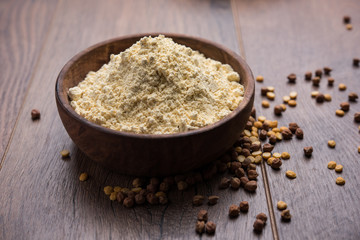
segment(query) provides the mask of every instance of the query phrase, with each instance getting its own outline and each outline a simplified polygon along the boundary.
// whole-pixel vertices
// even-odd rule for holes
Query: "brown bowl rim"
[[[222,45],[209,40],[198,37],[187,35],[185,34],[156,32],[154,33],[147,33],[131,34],[105,40],[91,46],[85,49],[74,56],[64,65],[59,74],[56,81],[55,90],[56,99],[57,99],[60,106],[73,117],[84,124],[106,134],[111,134],[120,136],[133,138],[154,139],[160,139],[181,138],[210,131],[219,127],[232,119],[244,109],[250,101],[255,91],[255,84],[251,69],[243,58],[233,51]],[[242,100],[236,109],[222,119],[216,122],[195,130],[191,130],[186,132],[166,134],[142,134],[115,130],[101,126],[88,120],[75,112],[75,111],[68,102],[68,95],[64,96],[62,93],[63,86],[62,84],[64,77],[71,66],[85,54],[103,45],[113,42],[133,38],[141,38],[145,36],[157,36],[161,34],[171,38],[175,37],[186,38],[206,43],[207,44],[212,45],[232,56],[237,60],[244,69],[245,74],[243,78],[247,79],[247,86]]]

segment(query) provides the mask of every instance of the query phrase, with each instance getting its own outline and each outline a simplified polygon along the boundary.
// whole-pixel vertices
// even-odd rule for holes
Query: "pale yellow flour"
[[[109,63],[104,65],[96,72],[90,71],[84,80],[75,87],[69,89],[68,93],[71,100],[71,105],[78,114],[95,123],[111,129],[130,132],[152,134],[165,134],[181,132],[200,128],[218,121],[223,118],[236,108],[243,98],[244,88],[239,82],[239,75],[229,65],[207,58],[202,54],[187,47],[176,43],[160,34],[158,37],[144,37],[122,53],[116,55],[112,55]]]

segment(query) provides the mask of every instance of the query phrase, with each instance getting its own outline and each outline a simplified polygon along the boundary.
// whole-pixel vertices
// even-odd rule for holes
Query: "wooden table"
[[[347,94],[352,91],[360,93],[360,68],[352,67],[352,59],[360,56],[360,4],[357,0],[277,1],[255,0],[201,0],[155,1],[39,0],[32,1],[4,0],[0,2],[0,110],[0,153],[1,157],[0,182],[0,239],[179,239],[214,238],[206,235],[199,237],[194,230],[198,208],[191,205],[192,196],[197,193],[206,195],[217,194],[221,197],[217,206],[205,207],[209,212],[209,218],[217,223],[216,239],[360,239],[360,156],[357,150],[360,140],[358,125],[353,120],[354,113],[360,111],[360,103],[351,103],[350,111],[342,118],[334,116],[340,102],[347,101]],[[171,203],[165,206],[142,206],[127,210],[116,202],[111,202],[102,190],[105,185],[130,185],[132,178],[110,172],[93,163],[78,150],[66,133],[57,114],[54,95],[55,80],[63,65],[76,53],[100,41],[125,34],[156,31],[184,33],[209,39],[227,46],[246,58],[255,75],[262,74],[266,81],[257,84],[255,105],[259,114],[278,121],[281,126],[296,120],[306,133],[303,140],[295,139],[277,144],[275,152],[289,151],[292,158],[284,163],[280,171],[274,171],[264,163],[258,180],[259,186],[256,194],[249,194],[243,191],[218,190],[218,181],[221,176],[183,192],[173,191],[170,196]],[[334,87],[328,87],[324,77],[318,89],[302,78],[306,71],[314,71],[325,66],[333,67]],[[298,107],[288,108],[281,118],[273,115],[273,107],[282,102],[282,97],[292,90],[298,91]],[[229,206],[243,200],[250,201],[250,210],[235,220],[229,219],[227,213]],[[262,109],[260,91],[261,86],[275,86],[276,98],[269,109]],[[256,235],[252,230],[252,225],[258,212],[264,212],[271,217],[262,233]],[[282,222],[275,203],[280,200],[286,201],[293,216],[290,223]],[[332,101],[318,104],[309,95],[315,89],[332,95]],[[345,166],[342,174],[327,169],[327,164],[331,159]],[[41,120],[33,122],[29,115],[32,108],[41,109]],[[314,146],[313,158],[307,159],[303,156],[303,146]],[[353,30],[348,31],[343,23],[344,14],[352,17]],[[58,153],[65,148],[71,150],[71,160],[63,161]],[[297,84],[288,84],[286,76],[292,72],[298,75]],[[287,169],[295,170],[298,177],[293,180],[287,179],[284,174]],[[81,183],[78,178],[81,172],[89,172],[90,179]],[[342,175],[346,180],[345,186],[335,185],[335,178]],[[331,139],[337,140],[336,149],[329,149],[326,142]],[[349,87],[346,91],[340,92],[337,87],[341,81]]]

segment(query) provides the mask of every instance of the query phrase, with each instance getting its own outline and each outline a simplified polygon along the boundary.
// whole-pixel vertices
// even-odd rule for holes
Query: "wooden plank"
[[[267,165],[267,170],[274,207],[279,199],[287,202],[293,216],[291,223],[285,223],[280,221],[280,212],[275,208],[275,213],[280,239],[360,239],[359,225],[360,217],[359,203],[360,197],[358,186],[360,173],[359,166],[359,154],[357,150],[360,140],[358,125],[353,122],[354,113],[360,111],[359,103],[351,103],[351,109],[342,119],[334,115],[341,102],[347,101],[347,94],[353,90],[359,94],[360,84],[360,69],[352,67],[352,58],[360,56],[359,39],[360,35],[359,18],[360,5],[354,1],[258,1],[238,1],[236,4],[247,60],[255,75],[263,75],[265,79],[263,84],[257,84],[256,105],[259,114],[278,120],[281,126],[295,121],[303,128],[305,135],[303,140],[294,139],[288,142],[282,142],[275,147],[276,152],[288,151],[292,156],[290,160],[284,161],[280,171],[274,171]],[[320,88],[313,87],[311,83],[304,80],[304,73],[327,66],[334,69],[331,75],[335,78],[335,87],[328,87],[326,78],[322,78]],[[295,109],[288,108],[281,118],[273,115],[273,107],[282,102],[282,96],[287,95],[293,90],[298,92],[298,105]],[[269,109],[261,108],[260,86],[275,86],[276,98]],[[312,90],[332,94],[332,101],[319,104],[309,96]],[[344,166],[344,173],[338,174],[326,168],[327,164],[331,159]],[[343,22],[343,15],[352,16],[353,31],[347,31]],[[303,155],[304,146],[313,146],[314,152],[312,159],[306,159]],[[293,72],[298,75],[297,84],[288,84],[286,76]],[[294,170],[297,174],[297,178],[291,181],[285,177],[285,170]],[[339,175],[346,179],[345,187],[336,185],[334,181]],[[335,149],[329,149],[326,142],[332,138],[338,143]],[[348,86],[348,90],[341,92],[336,87],[341,81]]]
[[[197,193],[206,195],[217,194],[221,196],[219,204],[212,207],[203,206],[209,209],[209,218],[218,224],[216,238],[238,239],[240,236],[247,239],[265,238],[270,239],[272,235],[270,225],[266,226],[262,234],[253,234],[252,225],[258,212],[268,213],[263,183],[260,173],[257,194],[249,194],[242,191],[218,191],[219,176],[206,184],[201,184],[183,193],[175,191],[170,196],[171,203],[167,206],[142,206],[127,210],[116,202],[110,202],[103,192],[103,187],[107,185],[129,186],[132,178],[112,173],[99,167],[78,151],[66,133],[57,114],[54,98],[54,88],[56,76],[65,62],[78,52],[92,44],[113,37],[129,33],[159,31],[167,31],[183,33],[199,36],[221,43],[234,50],[238,51],[231,9],[229,1],[127,1],[109,1],[81,0],[77,1],[63,0],[59,6],[33,82],[31,86],[10,147],[0,174],[0,187],[2,191],[0,205],[0,225],[3,239],[21,239],[25,238],[38,239],[104,239],[108,238],[141,239],[157,238],[172,239],[182,238],[187,239],[200,238],[193,230],[199,208],[192,207],[191,202],[192,196]],[[237,220],[229,220],[228,209],[231,204],[237,204],[242,200],[248,200],[250,204],[250,213],[241,215]],[[33,105],[39,107],[42,113],[41,121],[33,122],[27,116]],[[72,153],[70,162],[61,160],[59,153],[62,149],[69,149]],[[86,182],[79,182],[78,177],[81,172],[88,172],[91,178]]]
[[[36,68],[36,64],[40,54],[41,48],[43,43],[57,3],[57,1],[45,1],[41,0],[33,2],[29,1],[13,0],[15,1],[6,0],[0,2],[0,49],[1,53],[0,58],[0,70],[1,74],[0,79],[0,107],[1,111],[0,118],[0,157],[2,158],[8,143],[21,107],[31,78]]]

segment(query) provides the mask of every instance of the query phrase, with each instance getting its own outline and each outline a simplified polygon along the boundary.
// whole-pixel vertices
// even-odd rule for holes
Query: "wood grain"
[[[359,103],[351,103],[351,110],[342,118],[336,117],[335,112],[341,102],[347,101],[347,94],[352,91],[360,93],[360,69],[352,67],[352,58],[360,56],[360,50],[358,42],[360,35],[360,19],[358,14],[360,7],[357,1],[264,1],[237,1],[236,6],[243,39],[246,58],[255,75],[263,75],[265,79],[263,84],[258,84],[255,103],[259,114],[279,121],[280,126],[296,121],[305,132],[304,140],[294,140],[278,143],[274,151],[278,152],[287,151],[291,154],[291,160],[284,161],[280,171],[275,171],[267,166],[268,175],[274,207],[279,199],[287,202],[293,216],[290,223],[280,222],[280,212],[275,208],[275,213],[280,239],[360,239],[359,223],[360,219],[360,193],[358,187],[360,173],[359,166],[359,154],[357,150],[360,140],[358,125],[353,122],[353,115],[360,110]],[[336,79],[334,87],[327,87],[327,78],[323,76],[319,89],[304,80],[304,73],[327,66],[334,69],[331,75]],[[281,98],[293,90],[298,92],[298,106],[293,109],[289,107],[281,118],[273,115],[273,107],[282,102]],[[276,98],[269,109],[263,109],[261,105],[260,86],[275,86]],[[309,96],[313,90],[332,94],[332,101],[319,104]],[[344,166],[344,173],[338,174],[326,168],[327,164],[331,159]],[[352,16],[353,31],[347,31],[343,22],[343,15]],[[314,153],[312,159],[306,159],[303,155],[304,146],[314,146]],[[286,76],[292,72],[298,74],[297,84],[288,84]],[[294,170],[297,174],[297,178],[291,181],[285,177],[285,170]],[[339,175],[346,179],[345,187],[336,185],[334,181]],[[326,142],[332,138],[338,143],[335,149],[328,148]],[[336,86],[341,82],[347,84],[348,90],[341,93]]]
[[[0,107],[1,111],[0,118],[0,157],[2,161],[5,150],[7,146],[26,93],[30,80],[36,69],[36,64],[40,55],[41,48],[47,33],[49,25],[56,7],[57,1],[45,1],[41,0],[37,1],[5,0],[0,2],[0,70],[1,74],[0,79]],[[30,117],[30,112],[27,116]]]
[[[2,191],[0,205],[0,222],[2,239],[155,239],[195,239],[200,237],[195,234],[194,226],[198,209],[190,205],[192,196],[197,193],[206,195],[219,194],[221,198],[218,205],[209,208],[209,218],[218,224],[216,238],[238,239],[240,236],[245,239],[272,238],[271,228],[267,225],[261,235],[253,234],[252,227],[256,214],[260,212],[268,213],[262,179],[260,174],[256,194],[250,194],[243,191],[218,190],[218,177],[205,184],[201,184],[183,193],[175,191],[170,195],[171,205],[154,207],[144,206],[131,209],[126,209],[115,202],[111,202],[103,192],[103,187],[107,185],[129,186],[132,178],[112,173],[100,167],[85,157],[71,141],[61,123],[57,113],[54,96],[55,79],[61,68],[73,55],[91,45],[100,41],[125,34],[144,32],[166,31],[190,34],[218,42],[238,52],[232,15],[229,1],[212,1],[208,0],[196,1],[110,1],[80,0],[76,1],[64,0],[59,5],[33,80],[10,147],[0,174],[0,187]],[[247,199],[250,203],[250,213],[241,215],[237,220],[228,220],[228,207],[232,204],[236,204]],[[28,112],[36,104],[42,111],[41,121],[33,122],[28,118]],[[63,149],[70,149],[72,160],[66,161],[61,160],[59,153]],[[78,177],[81,172],[88,172],[91,178],[86,182],[79,182]],[[213,238],[205,235],[201,238]]]

